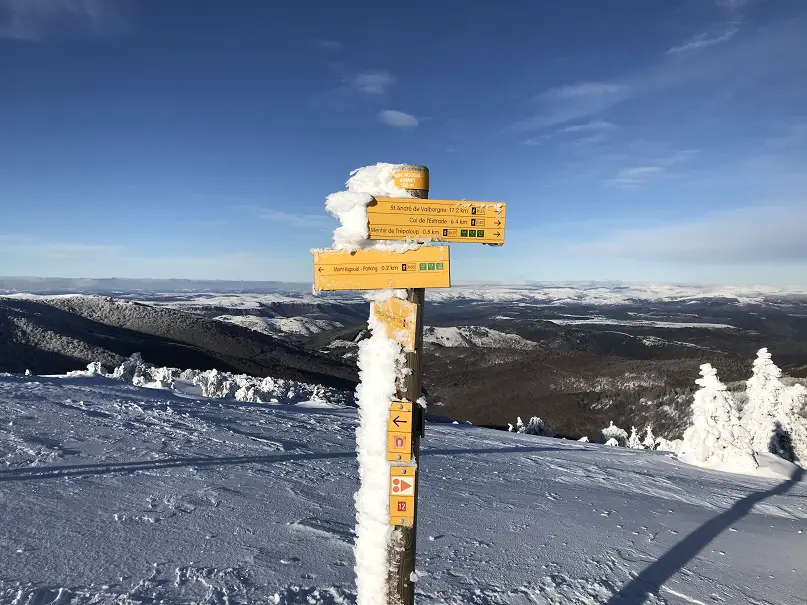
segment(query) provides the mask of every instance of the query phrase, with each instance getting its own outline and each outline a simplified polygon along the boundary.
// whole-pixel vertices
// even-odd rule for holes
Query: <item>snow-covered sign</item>
[[[415,348],[417,325],[417,304],[394,297],[379,301],[371,301],[371,314],[378,318],[384,325],[387,337],[399,343],[404,349],[411,350]]]
[[[369,239],[374,240],[426,240],[465,243],[482,243],[502,245],[504,241],[505,230],[506,204],[501,202],[480,202],[448,200],[409,199],[377,197],[367,205],[367,215],[369,223]]]
[[[351,252],[343,250],[314,250],[314,289],[318,291],[343,290],[369,290],[415,288],[450,288],[450,271],[449,250],[447,246],[430,246],[400,251],[391,251],[375,249],[359,250]]]

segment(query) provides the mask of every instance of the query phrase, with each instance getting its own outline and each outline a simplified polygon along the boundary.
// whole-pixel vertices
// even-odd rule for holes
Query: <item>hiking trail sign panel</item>
[[[313,251],[314,267],[314,289],[323,291],[338,290],[367,290],[393,288],[450,288],[450,266],[448,246],[426,246],[403,252],[390,252],[371,249],[352,252],[335,250],[317,250]]]
[[[386,198],[380,197],[373,200],[367,207],[370,240],[427,240],[462,243],[481,243],[499,245],[504,245],[506,214],[506,203],[451,200],[438,200],[407,198]]]

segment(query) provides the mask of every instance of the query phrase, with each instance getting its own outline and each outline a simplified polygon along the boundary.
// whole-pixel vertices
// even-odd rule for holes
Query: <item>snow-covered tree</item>
[[[632,426],[630,436],[628,442],[628,447],[632,449],[645,449],[641,442],[636,430],[635,426]]]
[[[605,445],[610,446],[618,447],[620,445],[618,440],[615,438],[609,438],[605,443]]]
[[[803,415],[807,391],[802,385],[787,386],[782,380],[782,372],[774,363],[766,347],[759,350],[753,368],[753,374],[746,384],[746,401],[741,417],[743,425],[751,435],[753,449],[758,452],[771,452],[789,460],[807,461],[807,420]]]
[[[751,436],[753,449],[758,452],[767,452],[771,447],[774,436],[776,423],[779,418],[785,388],[781,381],[781,370],[773,363],[771,355],[765,347],[757,352],[757,358],[754,362],[752,377],[746,382],[746,394],[747,400],[742,412],[742,423]]]
[[[695,393],[692,405],[692,425],[685,431],[683,441],[678,452],[681,459],[693,464],[735,470],[755,470],[758,465],[751,444],[751,437],[747,430],[740,424],[739,414],[736,403],[724,384],[719,381],[716,370],[709,363],[701,365],[701,377],[696,382],[701,388]]]
[[[519,416],[517,420],[517,432],[527,434],[550,437],[554,437],[554,434],[541,418],[533,415],[525,426]]]
[[[578,441],[580,442],[587,443],[589,442],[589,438],[586,436],[582,436]]]
[[[647,449],[655,449],[656,445],[655,437],[652,431],[652,426],[647,424],[645,435],[643,442],[643,446]]]
[[[627,445],[628,435],[626,431],[614,425],[613,421],[610,421],[609,426],[601,430],[603,442],[606,443],[611,439],[617,440],[617,445],[624,447]]]

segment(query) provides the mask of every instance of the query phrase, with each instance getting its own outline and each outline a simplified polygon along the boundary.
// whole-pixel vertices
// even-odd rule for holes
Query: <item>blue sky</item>
[[[425,2],[334,2],[171,0],[0,0],[0,275],[168,277],[310,281],[310,247],[328,247],[335,222],[324,213],[325,195],[341,189],[352,168],[381,161],[423,163],[432,169],[432,198],[508,201],[508,240],[504,247],[452,245],[454,280],[594,280],[805,285],[807,276],[807,3],[794,0],[585,1]]]

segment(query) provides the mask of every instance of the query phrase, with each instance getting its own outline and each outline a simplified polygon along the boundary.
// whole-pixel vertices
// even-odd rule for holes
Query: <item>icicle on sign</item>
[[[371,305],[371,314],[384,324],[387,337],[398,342],[405,350],[415,350],[416,332],[417,304],[393,297],[383,301],[373,301]]]
[[[428,171],[412,169],[405,169],[394,172],[393,177],[395,186],[401,189],[412,190],[418,190],[429,191],[429,175]]]

